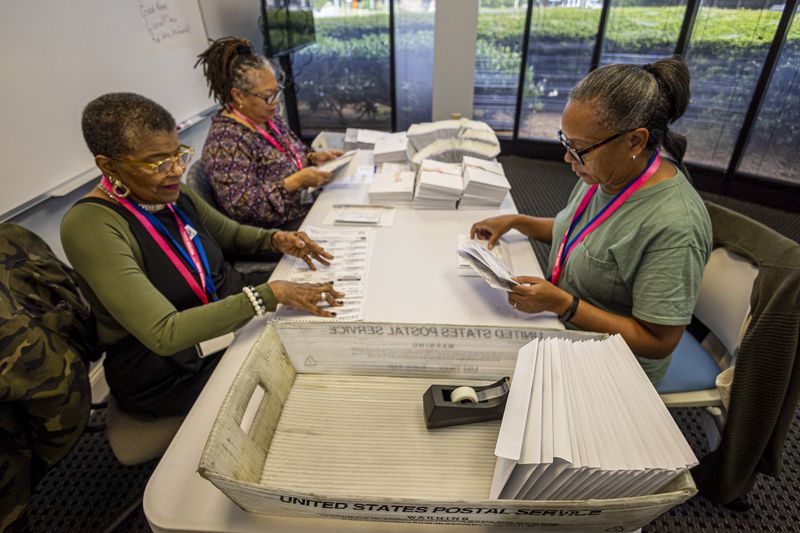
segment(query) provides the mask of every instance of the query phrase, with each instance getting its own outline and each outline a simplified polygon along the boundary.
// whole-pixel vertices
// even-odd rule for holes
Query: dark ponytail
[[[662,58],[650,65],[646,66],[656,79],[663,95],[664,100],[667,105],[667,114],[668,124],[674,123],[686,112],[690,99],[690,76],[688,66],[678,55],[670,58]],[[683,164],[683,160],[687,147],[687,141],[686,137],[670,130],[665,124],[662,143],[665,149],[677,159],[685,173],[689,176]]]

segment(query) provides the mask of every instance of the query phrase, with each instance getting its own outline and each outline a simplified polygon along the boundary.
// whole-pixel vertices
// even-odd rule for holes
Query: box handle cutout
[[[266,388],[259,382],[255,388],[240,422],[240,427],[245,434],[249,435],[251,429],[257,413],[266,393]]]

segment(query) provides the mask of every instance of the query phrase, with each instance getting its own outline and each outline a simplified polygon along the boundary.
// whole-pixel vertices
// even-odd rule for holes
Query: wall
[[[61,260],[67,261],[62,248],[59,235],[59,228],[61,220],[69,208],[96,185],[98,181],[94,180],[84,185],[62,197],[54,197],[45,201],[14,217],[9,220],[28,228],[44,239]],[[195,159],[199,158],[210,124],[210,119],[205,119],[180,133],[180,138],[182,143],[195,148]],[[98,169],[98,179],[100,174]]]

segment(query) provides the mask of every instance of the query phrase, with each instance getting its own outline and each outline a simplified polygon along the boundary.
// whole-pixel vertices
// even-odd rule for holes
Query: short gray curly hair
[[[119,158],[135,151],[142,135],[175,131],[176,122],[170,113],[159,104],[138,94],[121,92],[105,94],[93,100],[84,108],[81,121],[82,131],[86,144],[93,155],[103,155],[114,158]]]

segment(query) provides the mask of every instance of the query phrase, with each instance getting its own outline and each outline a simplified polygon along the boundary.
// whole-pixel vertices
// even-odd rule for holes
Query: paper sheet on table
[[[396,211],[394,207],[368,204],[344,204],[332,206],[323,221],[323,225],[360,226],[358,225],[387,227],[392,225]]]
[[[318,265],[316,271],[311,271],[303,260],[295,259],[289,281],[304,283],[324,283],[333,282],[335,289],[345,293],[342,306],[329,309],[337,314],[335,320],[350,321],[363,320],[365,311],[366,283],[375,229],[369,228],[343,230],[310,226],[304,230],[307,234],[333,256],[329,266]],[[317,317],[305,311],[299,311],[280,305],[276,313],[276,318],[288,320],[334,320],[330,318]]]

